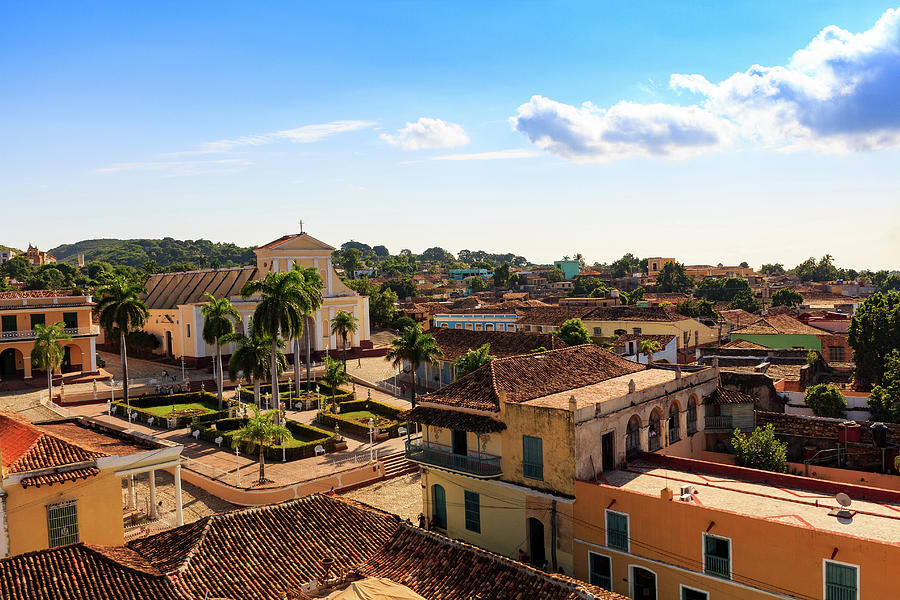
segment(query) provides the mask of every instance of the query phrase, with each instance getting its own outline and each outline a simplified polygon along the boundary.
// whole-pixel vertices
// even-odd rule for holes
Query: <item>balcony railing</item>
[[[33,330],[24,330],[20,331],[4,331],[0,332],[0,340],[25,340],[34,339],[36,334]],[[67,334],[73,337],[99,334],[99,326],[94,325],[87,327],[82,327],[64,328],[63,331]]]
[[[734,417],[730,415],[725,415],[721,416],[705,416],[705,430],[710,431],[732,431],[735,429],[740,429],[743,431],[753,431],[755,424],[753,416],[742,416]]]
[[[445,447],[434,445],[429,445],[420,439],[408,441],[406,445],[406,457],[411,461],[485,478],[497,477],[501,474],[500,457],[487,455],[480,456],[465,456],[452,453]]]
[[[730,559],[708,554],[705,555],[705,574],[727,579],[731,579],[730,566]]]
[[[826,600],[857,600],[857,590],[855,587],[832,583],[826,583]]]

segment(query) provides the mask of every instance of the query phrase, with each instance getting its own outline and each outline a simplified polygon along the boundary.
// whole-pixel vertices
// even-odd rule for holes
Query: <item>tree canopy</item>
[[[750,290],[742,290],[735,295],[729,304],[729,309],[741,309],[751,313],[759,311],[761,307],[759,302]]]
[[[587,329],[581,320],[577,318],[571,318],[566,321],[556,330],[552,333],[571,346],[591,343],[591,338]]]
[[[803,303],[803,296],[798,292],[794,290],[786,288],[782,288],[771,295],[772,307],[781,306],[793,307]]]
[[[456,370],[456,380],[472,372],[491,361],[494,357],[490,355],[490,344],[486,343],[477,349],[470,349],[463,355],[457,358],[453,363]]]
[[[885,365],[881,384],[874,386],[869,398],[868,404],[872,419],[878,421],[896,423],[900,423],[900,351],[894,350],[885,357]]]
[[[684,292],[690,289],[694,284],[693,278],[687,274],[683,264],[676,262],[669,262],[664,265],[656,277],[656,285],[657,291],[665,293],[672,292]]]
[[[848,340],[854,351],[853,357],[855,364],[854,381],[856,388],[862,391],[868,391],[875,385],[880,385],[885,371],[885,363],[887,355],[900,348],[900,291],[877,292],[870,296],[859,306],[850,323],[848,333]]]
[[[722,278],[721,279],[709,277],[697,282],[694,293],[695,297],[709,300],[713,302],[722,301],[731,301],[739,293],[745,291],[750,292],[751,288],[746,280],[740,277]]]
[[[842,393],[836,387],[826,384],[818,384],[807,387],[804,396],[804,403],[810,407],[815,415],[820,417],[843,418],[846,416],[847,403]]]
[[[735,461],[738,466],[783,473],[787,471],[787,444],[776,439],[774,425],[770,423],[763,427],[757,427],[751,434],[744,434],[738,429],[734,431],[731,441],[735,452]]]

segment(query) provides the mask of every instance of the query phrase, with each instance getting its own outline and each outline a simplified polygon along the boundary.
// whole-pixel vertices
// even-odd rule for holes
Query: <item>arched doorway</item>
[[[81,349],[76,345],[66,345],[64,348],[64,353],[63,360],[60,367],[60,372],[65,373],[83,370],[83,354]]]
[[[529,552],[530,559],[532,564],[541,568],[546,560],[545,547],[544,524],[538,519],[531,516],[528,520],[528,530]]]
[[[627,425],[626,436],[626,459],[633,459],[641,449],[640,442],[640,433],[641,423],[639,415],[633,415],[630,419]]]
[[[19,379],[24,376],[24,362],[22,353],[14,348],[9,348],[0,353],[0,380]]]
[[[686,413],[686,429],[688,435],[692,435],[697,432],[697,403],[696,398],[692,395],[688,401]]]
[[[657,600],[656,574],[651,571],[638,566],[632,565],[630,575],[630,597],[636,600]]]
[[[668,439],[669,445],[680,440],[680,407],[677,402],[673,402],[669,410]]]
[[[649,450],[652,451],[658,450],[662,447],[661,428],[661,414],[659,409],[657,406],[651,413],[649,421],[648,436],[648,442]]]
[[[432,498],[434,506],[433,508],[432,523],[433,526],[443,529],[447,529],[447,520],[446,497],[445,489],[440,484],[434,484],[432,487]]]

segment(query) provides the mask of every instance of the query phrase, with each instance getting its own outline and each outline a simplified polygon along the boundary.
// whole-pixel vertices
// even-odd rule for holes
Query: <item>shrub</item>
[[[735,430],[731,441],[735,451],[735,462],[739,466],[782,473],[787,472],[787,444],[776,439],[774,427],[771,423],[763,427],[757,427],[751,434],[742,434],[739,429]]]
[[[817,384],[807,388],[804,395],[804,401],[806,405],[810,407],[815,415],[820,417],[845,418],[847,406],[844,396],[838,389],[833,386],[825,384]]]

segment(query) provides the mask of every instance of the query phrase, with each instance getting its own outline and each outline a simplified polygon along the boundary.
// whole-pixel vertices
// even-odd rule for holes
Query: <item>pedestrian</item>
[[[519,556],[518,560],[524,563],[528,563],[528,555],[523,549],[519,549]]]
[[[358,357],[358,368],[361,368],[361,357],[362,356]]]
[[[335,494],[334,490],[334,486],[331,486],[330,490],[327,493],[328,496],[334,496]]]
[[[426,529],[426,519],[424,513],[420,513],[418,517],[418,524],[420,528],[425,529]]]

